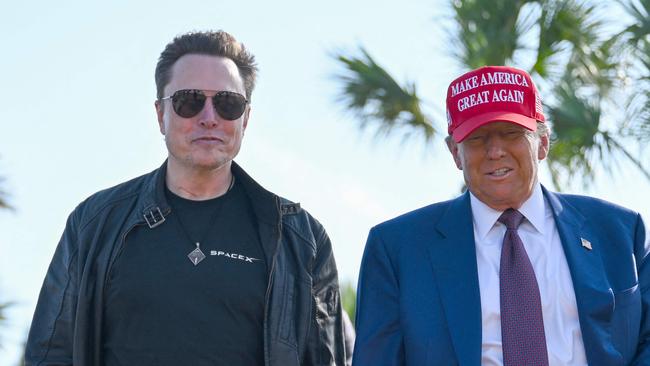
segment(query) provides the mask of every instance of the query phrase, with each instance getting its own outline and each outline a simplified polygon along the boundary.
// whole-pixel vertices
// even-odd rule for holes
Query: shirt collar
[[[547,214],[552,214],[546,206],[540,183],[536,183],[531,196],[524,202],[522,206],[518,209],[539,233],[544,234],[544,221]],[[496,210],[488,206],[477,198],[470,192],[470,197],[473,220],[474,227],[478,236],[476,239],[482,241],[497,221],[503,211]]]
[[[531,196],[519,209],[519,210],[540,234],[544,234],[545,225],[544,225],[546,215],[552,214],[549,207],[545,203],[544,195],[541,188],[541,184],[536,183]]]

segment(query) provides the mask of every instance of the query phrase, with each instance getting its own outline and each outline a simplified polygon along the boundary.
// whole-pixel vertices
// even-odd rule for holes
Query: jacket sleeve
[[[61,366],[73,364],[73,339],[78,288],[76,274],[77,241],[75,212],[68,219],[65,229],[56,249],[45,278],[39,297],[29,333],[25,353],[25,366]]]
[[[312,290],[315,312],[310,329],[305,365],[322,366],[344,366],[345,362],[342,309],[340,297],[337,270],[330,240],[322,227],[317,225],[320,231],[316,233],[316,256],[312,273],[313,282]]]
[[[637,269],[639,285],[641,292],[642,309],[639,340],[635,357],[631,365],[650,365],[650,234],[644,224],[640,215],[637,215],[637,222],[635,230],[635,258],[637,265]]]
[[[352,365],[357,366],[395,366],[404,365],[403,335],[400,326],[399,307],[399,282],[396,272],[385,245],[375,227],[370,232],[366,245],[361,265],[357,293],[356,338]]]

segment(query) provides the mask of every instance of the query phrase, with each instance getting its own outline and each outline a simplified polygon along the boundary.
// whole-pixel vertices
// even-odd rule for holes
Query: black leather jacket
[[[102,362],[102,332],[104,288],[112,265],[130,231],[138,225],[149,226],[153,231],[157,225],[164,225],[171,210],[166,201],[164,191],[166,164],[150,173],[93,195],[79,205],[71,214],[44,281],[27,341],[25,366],[50,365],[100,366]],[[264,357],[266,366],[319,365],[344,365],[345,361],[342,318],[336,267],[329,238],[320,224],[297,204],[272,194],[260,186],[234,162],[231,169],[249,196],[258,221],[259,234],[270,266],[269,281],[266,294],[264,324]]]

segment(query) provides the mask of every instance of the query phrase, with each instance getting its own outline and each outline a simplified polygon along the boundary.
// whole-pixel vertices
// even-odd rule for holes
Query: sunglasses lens
[[[172,103],[174,111],[181,117],[186,118],[190,118],[196,116],[204,107],[206,97],[201,91],[195,90],[179,90],[172,97]]]
[[[216,94],[213,98],[213,105],[218,114],[223,118],[227,120],[236,120],[244,113],[247,102],[246,98],[242,95],[234,92],[223,91]]]

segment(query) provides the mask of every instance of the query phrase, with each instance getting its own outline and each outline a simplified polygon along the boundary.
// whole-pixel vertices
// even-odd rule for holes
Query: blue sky
[[[323,223],[332,239],[342,281],[355,282],[368,228],[382,221],[429,203],[454,197],[463,182],[440,138],[425,147],[420,139],[374,139],[373,132],[360,133],[354,119],[336,101],[338,86],[332,76],[342,70],[330,55],[335,50],[355,51],[361,43],[401,81],[418,81],[418,92],[426,101],[429,115],[440,118],[447,85],[461,70],[451,57],[444,29],[446,1],[379,2],[374,0],[314,2],[296,1],[202,1],[186,2],[154,1],[114,1],[97,4],[81,1],[10,3],[0,16],[0,81],[0,174],[7,178],[1,183],[16,211],[0,213],[0,301],[14,301],[8,326],[0,330],[4,349],[0,351],[0,365],[15,363],[33,311],[40,286],[68,214],[88,195],[159,167],[167,153],[158,130],[153,105],[155,94],[153,72],[160,50],[176,35],[190,30],[223,29],[233,34],[256,55],[260,69],[259,82],[252,99],[253,111],[238,162],[267,189],[299,202]],[[650,217],[649,184],[629,166],[623,165],[614,180],[598,173],[598,183],[586,191],[574,186],[567,191],[594,195],[628,206]],[[541,182],[550,182],[543,170]]]

